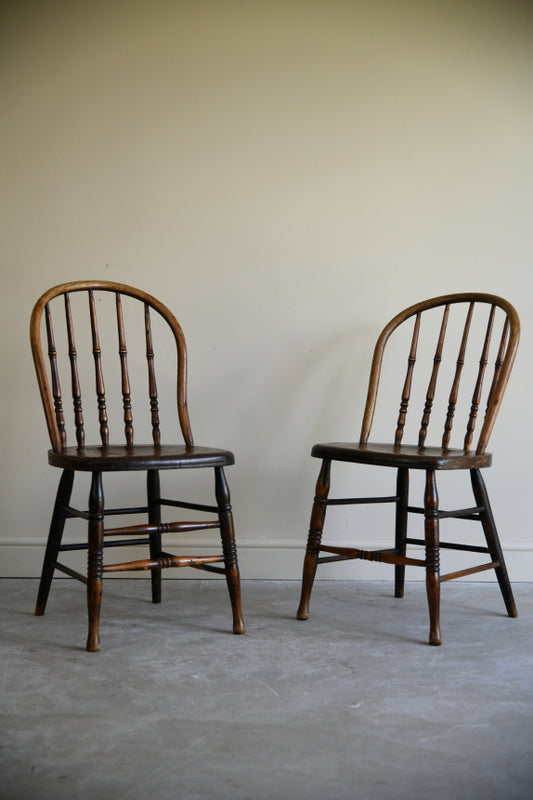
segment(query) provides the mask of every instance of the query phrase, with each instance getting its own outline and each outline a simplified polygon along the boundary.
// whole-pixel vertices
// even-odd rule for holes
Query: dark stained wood
[[[397,469],[396,490],[395,541],[395,549],[397,554],[402,557],[406,557],[406,542],[407,536],[408,514],[409,480],[409,469],[402,467]],[[404,597],[405,571],[405,565],[398,563],[395,567],[395,597],[400,598]]]
[[[59,483],[50,528],[43,565],[43,569],[37,599],[35,614],[39,616],[44,614],[54,571],[54,565],[57,559],[67,517],[69,505],[75,474],[73,470],[64,470]]]
[[[509,617],[517,617],[517,611],[497,530],[484,480],[480,470],[472,470],[470,474],[474,496],[480,509],[479,514],[487,543],[488,549],[494,562],[499,565],[494,568],[504,600]]]
[[[148,522],[154,525],[160,525],[162,520],[161,507],[161,492],[159,471],[156,469],[147,469],[147,484]],[[162,568],[156,565],[151,571],[152,603],[161,603],[162,595]],[[162,551],[162,533],[156,532],[150,536],[150,557],[154,562],[158,559]]]
[[[503,397],[518,348],[520,328],[517,312],[509,302],[495,295],[473,293],[446,295],[415,304],[396,315],[385,327],[378,338],[373,356],[366,402],[359,442],[334,442],[315,444],[310,454],[322,461],[312,512],[303,572],[301,597],[297,618],[308,619],[310,596],[318,564],[355,558],[395,565],[395,597],[403,597],[406,565],[424,567],[430,623],[429,644],[441,644],[440,619],[440,583],[490,569],[495,570],[509,617],[516,616],[516,607],[481,470],[491,465],[492,457],[486,450]],[[391,549],[370,550],[321,544],[327,505],[379,503],[395,503],[395,543]],[[386,345],[397,328],[412,317],[414,321],[400,403],[400,408],[392,443],[370,441]],[[340,498],[329,497],[331,464],[335,461],[396,468],[396,496]],[[414,405],[413,380],[420,361],[424,312],[441,307],[443,313],[423,404],[417,444],[404,443],[406,420]],[[426,445],[430,420],[437,397],[438,378],[446,347],[446,335],[453,313],[464,312],[458,354],[452,362],[453,379],[448,395],[441,446]],[[469,402],[469,411],[462,447],[450,447],[459,395],[464,391],[464,368],[468,357],[475,357],[468,346],[472,326],[480,321],[483,325],[481,351]],[[437,471],[468,470],[477,506],[447,511],[440,509],[436,477]],[[439,520],[446,518],[457,518],[481,522],[487,547],[472,544],[440,541]],[[490,553],[491,561],[440,575],[440,552],[441,548],[476,553]],[[426,478],[423,507],[409,505],[409,473],[411,469],[424,470]],[[412,513],[424,515],[424,540],[407,536],[408,515]],[[501,321],[501,332],[492,378],[487,386],[490,361],[496,329]],[[408,545],[424,546],[424,559],[411,558],[405,554]],[[475,442],[476,426],[485,397],[483,421]],[[489,317],[479,313],[486,309]]]
[[[37,301],[31,317],[30,332],[32,351],[51,447],[48,453],[48,463],[62,470],[48,538],[35,613],[43,615],[55,569],[86,584],[89,620],[87,650],[94,653],[100,649],[99,626],[103,578],[107,573],[146,569],[151,571],[153,603],[161,602],[161,569],[186,566],[219,573],[226,577],[233,616],[233,632],[245,633],[240,594],[240,580],[230,498],[224,468],[235,463],[232,451],[194,445],[187,407],[187,355],[184,335],[177,320],[165,305],[151,295],[124,284],[105,281],[83,281],[63,284],[50,289]],[[145,351],[148,367],[147,401],[143,409],[148,413],[152,443],[134,443],[133,404],[128,356],[128,325],[123,307],[123,297],[141,302],[143,310]],[[177,418],[184,443],[164,442],[161,429],[156,371],[156,358],[151,313],[159,315],[169,327],[175,344],[175,357],[166,348],[161,357],[177,365]],[[123,442],[113,440],[104,377],[103,347],[105,343],[100,331],[108,330],[101,322],[110,305],[98,302],[101,292],[114,295],[118,349],[117,371],[122,403]],[[89,404],[83,400],[79,368],[80,344],[71,296],[76,293],[86,294],[90,335],[89,352],[93,362],[96,406],[100,443],[86,443],[86,422]],[[161,497],[159,470],[213,469],[215,502],[210,504]],[[127,508],[107,508],[104,499],[103,478],[108,472],[146,471],[147,475],[147,505]],[[191,533],[219,528],[221,553],[178,556],[162,551],[162,537],[170,533]],[[60,382],[60,354],[57,350],[54,330],[62,319],[69,347],[65,355],[72,384],[74,446],[68,446],[67,423]],[[104,549],[149,544],[149,558],[107,564],[104,560]],[[70,500],[76,472],[91,473],[91,485],[88,511],[71,507]],[[87,544],[62,544],[65,523],[74,516],[88,521]],[[162,519],[162,505],[211,514],[215,518],[191,521],[166,521]],[[87,574],[83,575],[58,560],[63,551],[87,549]],[[147,515],[147,522],[106,528],[106,516]],[[53,322],[52,307],[56,298],[63,299],[65,315]]]
[[[94,470],[107,471],[190,468],[200,468],[233,465],[234,455],[229,451],[198,446],[188,447],[184,445],[114,445],[105,446],[87,446],[83,448],[70,447],[58,452],[54,450],[48,451],[48,461],[51,466],[90,472]]]
[[[379,466],[406,467],[418,469],[431,469],[452,470],[471,468],[480,468],[490,466],[492,459],[492,454],[486,453],[478,454],[462,450],[436,447],[420,447],[416,445],[397,445],[371,442],[364,445],[347,442],[334,442],[314,445],[311,452],[312,456],[319,458],[329,458],[336,460],[357,463],[373,464]]]

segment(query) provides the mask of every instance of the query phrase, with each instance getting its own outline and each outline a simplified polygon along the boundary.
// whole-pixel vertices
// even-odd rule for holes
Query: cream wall
[[[487,478],[513,580],[531,580],[533,555],[528,512],[530,461],[533,161],[533,5],[512,0],[445,2],[339,2],[96,0],[10,0],[1,6],[2,311],[3,375],[0,548],[3,575],[38,574],[58,473],[46,465],[47,441],[28,346],[27,324],[33,302],[46,287],[66,280],[96,277],[129,282],[163,298],[180,318],[189,343],[191,416],[197,442],[233,448],[238,462],[229,472],[244,577],[299,578],[317,464],[308,457],[313,441],[349,438],[358,434],[372,345],[383,323],[400,308],[432,294],[476,289],[502,294],[516,304],[524,323],[521,350],[492,446],[497,458]],[[383,532],[360,510],[369,545],[382,543]],[[368,574],[358,561],[325,576]]]

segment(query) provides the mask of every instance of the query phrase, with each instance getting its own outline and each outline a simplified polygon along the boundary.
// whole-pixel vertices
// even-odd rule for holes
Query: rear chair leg
[[[320,471],[316,486],[306,550],[304,561],[302,584],[300,603],[297,612],[297,620],[307,620],[309,616],[309,608],[310,598],[318,563],[319,551],[325,519],[330,483],[331,460],[324,458]]]
[[[149,523],[160,525],[161,521],[160,486],[160,479],[158,470],[148,470],[147,475],[148,519]],[[161,603],[162,577],[162,569],[160,567],[151,569],[152,603]],[[162,547],[161,534],[152,534],[150,537],[150,556],[153,561],[160,556]]]
[[[223,468],[215,467],[215,489],[220,525],[220,529],[224,559],[226,579],[233,613],[233,634],[244,634],[246,630],[242,615],[241,601],[240,580],[230,498],[230,494]]]
[[[35,611],[35,615],[44,615],[54,571],[54,564],[57,560],[59,549],[62,539],[67,513],[66,508],[70,501],[74,477],[74,471],[64,469],[59,483],[45,552]]]
[[[100,650],[99,624],[102,592],[103,560],[104,504],[104,499],[101,473],[93,472],[89,502],[88,557],[87,593],[89,625],[86,649],[90,652],[96,652]]]
[[[397,475],[397,492],[396,513],[396,532],[395,547],[398,554],[405,557],[406,553],[406,543],[408,516],[407,508],[408,504],[409,478],[409,470],[406,468],[399,468]],[[404,594],[405,572],[405,565],[396,565],[395,566],[395,598],[403,598]]]
[[[426,470],[426,485],[424,498],[425,520],[426,579],[426,587],[429,609],[430,625],[429,645],[441,645],[440,618],[440,579],[438,497],[435,470]]]
[[[477,505],[484,509],[480,512],[480,516],[487,543],[492,560],[500,563],[500,567],[494,568],[506,607],[507,612],[510,617],[517,617],[517,611],[500,543],[485,484],[480,470],[470,470],[473,492]]]

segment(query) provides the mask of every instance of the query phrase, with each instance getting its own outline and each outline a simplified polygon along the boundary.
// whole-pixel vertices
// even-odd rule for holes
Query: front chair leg
[[[425,521],[426,581],[426,587],[429,609],[430,625],[429,645],[441,645],[440,618],[440,581],[438,497],[435,470],[426,470],[426,483],[424,499]]]
[[[316,486],[306,550],[304,562],[300,603],[297,612],[297,620],[307,620],[309,616],[309,608],[310,598],[318,563],[319,551],[325,519],[330,483],[331,460],[325,459],[322,464]]]
[[[89,502],[88,558],[87,592],[89,625],[86,649],[90,652],[96,652],[100,650],[99,624],[102,592],[103,560],[104,504],[104,499],[101,473],[93,472]]]
[[[215,467],[215,489],[217,502],[226,578],[233,614],[233,634],[244,634],[246,630],[242,614],[240,583],[240,578],[234,532],[233,520],[229,490],[223,468]]]

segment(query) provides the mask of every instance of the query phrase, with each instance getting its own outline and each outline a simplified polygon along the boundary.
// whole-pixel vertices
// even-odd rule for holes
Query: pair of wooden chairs
[[[34,306],[30,332],[34,361],[50,439],[49,464],[62,469],[44,560],[35,614],[43,615],[55,569],[86,583],[88,604],[88,651],[100,649],[99,624],[103,576],[129,570],[151,570],[152,602],[161,602],[161,573],[163,568],[187,566],[225,575],[233,613],[233,633],[244,634],[239,573],[230,499],[224,468],[235,463],[230,451],[194,445],[187,407],[187,360],[185,339],[178,321],[164,304],[138,289],[114,282],[92,281],[62,284],[47,291]],[[395,565],[395,595],[403,596],[406,565],[425,568],[430,622],[429,644],[440,645],[439,604],[441,582],[483,570],[495,570],[509,616],[516,616],[516,609],[481,470],[491,465],[491,456],[486,450],[514,360],[519,340],[519,321],[515,309],[503,299],[489,294],[453,294],[418,303],[397,315],[380,334],[374,353],[360,441],[314,445],[311,455],[321,460],[306,552],[298,619],[308,619],[310,596],[317,567],[321,563],[363,558]],[[321,544],[327,507],[369,503],[392,504],[395,514],[395,546],[377,551]],[[370,441],[384,363],[393,339],[408,349],[407,366],[393,440],[389,445]],[[329,494],[332,462],[391,467],[397,472],[395,493],[387,496],[331,498]],[[169,499],[163,496],[160,474],[166,470],[214,469],[214,503]],[[146,472],[146,504],[108,509],[104,501],[103,473]],[[469,470],[475,505],[449,512],[440,509],[435,475],[440,470]],[[202,531],[219,528],[222,553],[178,557],[164,551],[162,543],[163,534]],[[439,521],[446,518],[481,521],[486,547],[439,541]],[[440,575],[440,548],[489,554],[489,562]],[[163,393],[157,387],[172,380],[183,444],[171,444],[162,432],[165,421],[175,431],[175,410],[163,410]],[[133,544],[148,545],[149,558],[104,564],[104,547],[129,547]],[[90,475],[88,509],[78,510],[70,504],[76,472]],[[88,526],[87,540],[72,544],[62,544],[65,521],[80,517]],[[426,473],[423,505],[409,505],[409,470]],[[423,401],[417,417],[416,444],[403,444],[415,404],[415,389],[423,388]],[[58,559],[71,550],[88,551],[86,575]],[[162,518],[166,508],[207,513],[211,519],[167,521]],[[438,446],[428,444],[428,432],[438,411],[444,416],[444,432]],[[424,521],[423,539],[407,536],[408,514],[421,514]],[[115,516],[144,516],[145,522],[117,527],[106,527],[105,518]],[[96,414],[89,414],[82,399],[89,375],[96,394]],[[454,419],[463,414],[466,431],[459,447],[451,448]],[[134,399],[144,395],[144,413],[133,417]],[[72,412],[67,415],[62,386],[70,386]],[[437,383],[448,385],[443,406],[438,404]],[[423,557],[407,557],[408,544],[423,549]],[[123,428],[124,444],[117,444],[110,431]],[[468,380],[474,389],[462,394],[468,401],[461,403],[459,390]],[[136,382],[130,362],[145,373],[141,382]],[[105,384],[113,366],[118,367],[115,384]],[[162,346],[163,357],[156,362],[156,339]],[[482,407],[485,411],[475,440],[475,430]],[[451,347],[452,360],[445,359],[445,342]],[[66,439],[69,416],[73,438]],[[89,343],[87,350],[78,348],[81,340]],[[482,334],[475,333],[475,323],[481,324]],[[468,369],[469,356],[475,363],[474,370]],[[381,394],[390,395],[388,382]],[[436,342],[428,351],[426,339]],[[397,354],[388,360],[397,365]],[[459,328],[451,322],[458,316]]]

